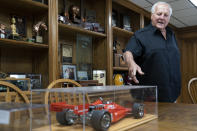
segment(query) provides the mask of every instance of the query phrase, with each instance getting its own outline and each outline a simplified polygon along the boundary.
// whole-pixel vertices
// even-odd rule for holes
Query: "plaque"
[[[72,45],[70,45],[62,44],[62,63],[72,63],[72,52],[73,48],[72,50]]]
[[[88,80],[91,80],[92,78],[92,37],[90,36],[82,35],[78,34],[77,36],[76,53],[77,53],[76,56],[77,71],[87,71],[88,76]]]

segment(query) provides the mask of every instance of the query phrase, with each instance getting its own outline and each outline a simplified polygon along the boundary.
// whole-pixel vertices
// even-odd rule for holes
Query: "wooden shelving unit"
[[[112,30],[113,28],[113,34],[116,36],[129,37],[131,37],[134,33],[120,28],[118,27],[114,27],[113,25]]]
[[[44,81],[44,86],[48,85],[52,81],[60,77],[61,71],[61,60],[59,56],[61,54],[61,50],[60,45],[62,41],[73,46],[73,62],[70,64],[76,64],[76,60],[77,54],[76,50],[77,42],[77,34],[81,34],[85,36],[89,36],[92,37],[92,65],[93,69],[100,70],[106,70],[107,76],[106,75],[108,85],[112,85],[114,71],[126,72],[128,69],[125,67],[113,67],[113,41],[116,37],[121,43],[121,48],[124,48],[129,38],[135,33],[132,33],[140,28],[140,22],[142,19],[141,15],[147,17],[147,13],[132,4],[127,0],[120,0],[116,1],[112,0],[102,0],[98,1],[94,0],[85,0],[81,10],[83,14],[88,13],[84,11],[92,11],[96,14],[95,21],[99,23],[101,27],[103,27],[106,33],[101,33],[83,29],[83,28],[72,25],[68,25],[60,23],[58,23],[58,16],[62,11],[66,9],[68,12],[69,6],[72,3],[80,8],[80,2],[77,0],[67,0],[67,7],[65,8],[63,0],[48,0],[48,5],[42,4],[42,3],[30,0],[1,0],[0,9],[1,23],[6,24],[6,28],[10,26],[10,14],[15,14],[27,18],[26,24],[27,28],[27,38],[31,38],[33,33],[32,26],[35,22],[45,19],[46,23],[48,27],[48,31],[46,35],[45,40],[43,44],[33,43],[8,39],[0,39],[0,50],[1,54],[0,61],[0,70],[4,72],[8,72],[13,71],[17,73],[22,73],[26,72],[31,73],[38,73],[42,74]],[[111,22],[112,14],[112,10],[115,9],[122,14],[127,14],[131,16],[131,20],[132,32],[123,29],[118,27],[113,27]],[[10,62],[14,61],[15,66]],[[20,66],[24,64],[24,67]]]
[[[132,8],[134,7],[130,2],[126,0],[122,0],[114,1],[112,0],[112,14],[114,13],[114,16],[112,15],[112,18],[114,18],[116,22],[116,26],[112,26],[112,41],[118,43],[115,45],[119,47],[116,47],[116,49],[118,54],[122,54],[122,50],[125,49],[126,46],[129,40],[134,34],[134,32],[141,28],[140,25],[141,18],[142,18],[140,13],[136,9]],[[128,71],[128,67],[122,67],[120,64],[118,67],[117,63],[121,64],[120,63],[120,59],[122,58],[117,58],[118,55],[115,55],[114,58],[111,59],[112,64],[111,65],[111,73],[108,75],[111,77],[110,82],[111,86],[113,83],[113,76],[116,74],[120,74],[125,75]],[[129,31],[122,28],[126,25],[123,24],[126,23],[128,27],[129,25],[132,31]],[[111,52],[114,56],[113,51],[111,51]],[[114,67],[114,66],[116,62],[116,67]],[[124,22],[124,20],[127,20],[127,21]],[[125,19],[124,18],[125,15]]]
[[[31,42],[20,41],[8,39],[1,39],[0,37],[0,45],[3,46],[11,46],[18,47],[22,47],[27,48],[25,47],[34,48],[41,48],[48,49],[48,45],[44,44],[40,44]]]
[[[0,23],[4,24],[6,27],[6,39],[0,39],[0,71],[7,73],[26,74],[41,74],[42,78],[42,88],[46,88],[46,87],[49,83],[49,66],[48,61],[49,57],[48,53],[49,49],[49,45],[48,41],[49,35],[48,30],[43,36],[43,44],[30,42],[25,41],[25,39],[34,37],[33,28],[34,24],[35,24],[39,21],[44,21],[47,25],[48,27],[48,22],[49,6],[45,4],[38,2],[30,0],[1,0],[0,8],[0,12],[1,18]],[[11,21],[10,21],[13,15],[14,16],[17,23],[18,18],[21,18],[22,23],[20,26],[23,31],[24,34],[20,34],[17,29],[16,31],[24,41],[21,40],[7,39],[9,37],[11,30]]]
[[[113,67],[113,70],[120,71],[128,71],[128,67]]]
[[[1,0],[1,4],[0,7],[5,9],[8,10],[12,10],[13,13],[18,12],[23,14],[27,14],[28,13],[37,15],[48,11],[48,5],[43,4],[39,2],[37,2],[30,0],[17,0],[13,1],[7,0]]]
[[[83,29],[83,28],[71,25],[68,25],[59,23],[58,26],[59,26],[59,30],[61,34],[65,33],[69,33],[68,32],[72,34],[76,34],[79,33],[83,34],[90,35],[97,38],[105,38],[106,36],[106,34],[101,33],[88,30]]]

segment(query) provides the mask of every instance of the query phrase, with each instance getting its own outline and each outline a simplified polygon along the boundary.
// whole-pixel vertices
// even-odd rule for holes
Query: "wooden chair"
[[[51,103],[60,102],[67,102],[69,104],[75,104],[73,105],[81,104],[83,103],[83,99],[81,98],[83,98],[82,94],[78,94],[59,92],[46,92],[45,95],[45,104],[47,105]],[[79,87],[83,88],[82,87],[80,84],[73,80],[67,79],[60,79],[53,81],[47,88],[47,89],[58,88],[66,88]],[[87,94],[86,93],[86,97],[87,103],[90,103],[90,100]]]
[[[6,92],[0,92],[0,102],[9,102],[24,103],[28,103],[28,104],[30,103],[28,97],[24,94],[22,90],[21,91],[18,87],[11,83],[4,81],[0,81],[0,85],[1,87],[5,87],[6,88]]]
[[[197,104],[197,78],[196,77],[191,79],[190,80],[188,84],[188,91],[193,103],[196,104]]]
[[[25,103],[30,104],[30,102],[28,98],[24,93],[23,91],[13,84],[5,81],[0,81],[0,86],[1,88],[5,88],[4,92],[0,92],[0,103],[3,102],[1,103],[7,102],[4,104],[9,103]],[[16,128],[23,127],[25,130],[30,123],[29,119],[29,116],[30,110],[26,110],[24,111],[20,111],[12,112],[10,116],[10,124],[9,129],[3,126],[0,128],[4,130],[4,127],[7,130],[14,130],[11,128]],[[25,124],[22,126],[18,123]]]

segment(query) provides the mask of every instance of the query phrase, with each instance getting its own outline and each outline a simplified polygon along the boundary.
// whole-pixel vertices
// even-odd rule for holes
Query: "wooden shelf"
[[[7,46],[13,46],[22,47],[37,48],[47,48],[48,50],[48,45],[44,44],[33,43],[31,42],[20,41],[8,39],[0,39],[0,45]]]
[[[113,28],[113,34],[119,36],[127,37],[131,37],[134,33],[120,28],[118,27],[114,27],[113,25],[112,30]]]
[[[0,8],[6,9],[7,10],[11,10],[11,12],[16,13],[18,12],[22,14],[33,14],[40,15],[40,13],[43,13],[48,11],[48,5],[40,3],[41,2],[37,2],[30,0],[13,0],[15,1],[11,0],[1,0]]]
[[[105,38],[106,36],[106,34],[101,33],[87,30],[83,29],[83,28],[71,25],[68,25],[59,23],[59,30],[60,34],[69,33],[70,34],[71,33],[75,34],[80,33],[90,35],[97,38]]]
[[[122,71],[128,71],[128,67],[113,67],[113,70]]]

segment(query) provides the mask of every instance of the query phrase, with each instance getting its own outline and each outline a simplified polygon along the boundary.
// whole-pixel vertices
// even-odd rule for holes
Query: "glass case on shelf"
[[[108,131],[121,130],[126,130],[155,119],[157,118],[157,86],[101,86],[83,87],[61,88],[56,88],[61,85],[57,85],[57,87],[49,90],[45,89],[39,89],[33,90],[33,92],[45,95],[45,99],[46,109],[50,114],[51,126],[52,129],[77,130],[75,131],[88,130],[98,130],[103,131],[110,130]],[[43,126],[42,130],[46,129]]]
[[[0,127],[1,131],[33,131],[40,128],[41,127],[45,126],[46,130],[50,130],[50,122],[47,115],[45,111],[45,106],[42,104],[35,104],[17,103],[8,103],[4,102],[6,103],[0,103]]]
[[[76,59],[77,71],[79,72],[77,77],[78,77],[79,81],[81,76],[82,77],[83,77],[85,73],[86,74],[86,78],[88,78],[85,80],[91,80],[92,78],[92,63],[93,59],[92,54],[92,37],[90,36],[85,35],[77,34],[76,52]]]

